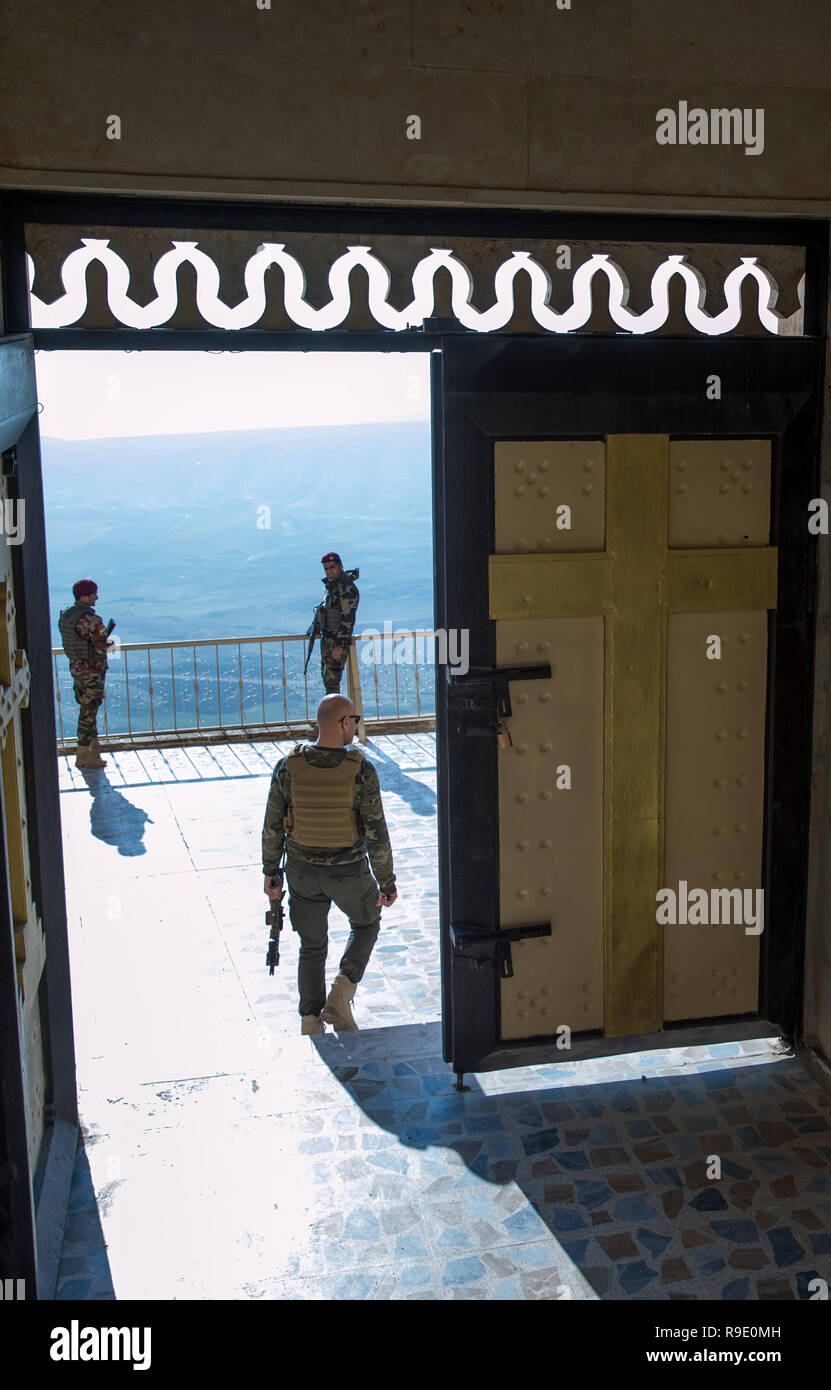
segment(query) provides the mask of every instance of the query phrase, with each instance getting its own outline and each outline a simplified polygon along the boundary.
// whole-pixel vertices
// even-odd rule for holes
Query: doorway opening
[[[209,724],[211,716],[225,739],[207,740],[207,730],[202,730],[206,771],[189,777],[183,765],[160,789],[157,805],[166,813],[172,813],[173,798],[182,790],[193,793],[182,817],[195,832],[204,824],[207,799],[220,780],[228,784],[221,790],[225,793],[225,819],[221,825],[210,827],[208,843],[194,841],[192,851],[186,847],[187,861],[169,865],[153,884],[138,873],[125,874],[126,887],[114,903],[108,890],[113,886],[100,878],[89,888],[93,900],[88,917],[94,911],[106,921],[113,939],[118,928],[118,909],[126,906],[135,913],[130,928],[121,937],[129,946],[124,952],[115,993],[102,1005],[100,1000],[92,1000],[92,1008],[107,1009],[113,1013],[122,1004],[139,972],[145,969],[148,958],[154,967],[150,984],[142,998],[142,1007],[134,1009],[138,1024],[155,1028],[156,1018],[164,1018],[171,1034],[176,1028],[181,1036],[177,1039],[177,1060],[183,1069],[180,1072],[181,1086],[154,1087],[152,1094],[159,1097],[157,1117],[166,1106],[170,1114],[180,1107],[185,1094],[192,1100],[193,1110],[188,1110],[188,1117],[197,1112],[215,1120],[217,1111],[222,1111],[223,1098],[233,1097],[234,1106],[227,1106],[225,1144],[217,1143],[218,1127],[209,1120],[203,1131],[189,1125],[183,1142],[179,1145],[180,1135],[168,1128],[169,1143],[158,1146],[161,1155],[159,1188],[165,1187],[169,1205],[155,1212],[155,1224],[148,1218],[151,1206],[137,1207],[132,1195],[136,1188],[133,1184],[119,1194],[115,1222],[123,1221],[123,1229],[128,1233],[127,1247],[133,1257],[133,1241],[141,1244],[139,1227],[153,1237],[145,1241],[148,1252],[143,1283],[139,1276],[132,1283],[115,1282],[122,1296],[126,1288],[150,1289],[156,1297],[161,1289],[172,1291],[170,1296],[181,1297],[186,1290],[200,1287],[204,1296],[203,1270],[220,1275],[218,1282],[225,1289],[239,1269],[239,1262],[225,1257],[225,1249],[237,1252],[243,1245],[253,1250],[264,1249],[273,1274],[275,1249],[285,1252],[281,1270],[294,1279],[297,1226],[288,1202],[297,1204],[307,1197],[322,1207],[330,1199],[333,1160],[329,1155],[350,1147],[366,1149],[378,1148],[377,1155],[371,1155],[387,1173],[382,1175],[386,1183],[386,1200],[399,1200],[393,1191],[393,1184],[410,1180],[418,1160],[419,1172],[432,1186],[437,1181],[454,1186],[450,1164],[446,1175],[435,1168],[435,1153],[428,1153],[423,1156],[427,1162],[420,1164],[421,1155],[388,1154],[378,1127],[388,1125],[389,1091],[397,1089],[389,1133],[396,1141],[388,1146],[397,1149],[412,1144],[415,1148],[436,1146],[436,1140],[418,1121],[422,1119],[412,1109],[414,1096],[420,1104],[427,1106],[432,1095],[439,1094],[438,1109],[444,1114],[430,1114],[441,1126],[465,1125],[458,1143],[459,1152],[479,1181],[485,1171],[499,1184],[510,1181],[516,1169],[506,1170],[508,1162],[513,1163],[508,1136],[490,1130],[490,1118],[495,1109],[502,1107],[492,1103],[491,1090],[524,1088],[516,1052],[503,1065],[514,1068],[511,1078],[497,1072],[498,1062],[493,1061],[492,1042],[502,1040],[498,1029],[492,1029],[479,1047],[480,1039],[472,1037],[471,1060],[487,1055],[491,1061],[481,1069],[495,1073],[488,1077],[488,1099],[485,1105],[473,1086],[470,1098],[448,1093],[453,1082],[445,1067],[451,1052],[444,1049],[444,1064],[439,1061],[439,1045],[418,1054],[413,1050],[406,1054],[412,1064],[407,1064],[404,1055],[389,1061],[384,1076],[394,1075],[391,1085],[385,1087],[384,1077],[379,1072],[377,1057],[368,1048],[362,1060],[353,1055],[349,1060],[356,1065],[331,1067],[331,1074],[341,1086],[353,1086],[354,1111],[359,1104],[365,1111],[354,1133],[347,1133],[339,1096],[330,1092],[328,1099],[315,1089],[315,1078],[311,1065],[297,1083],[294,1109],[284,1108],[284,1097],[277,1095],[277,1081],[288,1080],[289,1086],[296,1077],[291,1073],[299,1052],[287,1047],[279,1060],[284,1064],[277,1063],[273,1055],[269,1055],[270,1041],[276,1035],[276,1027],[267,1024],[264,1033],[256,1033],[261,1050],[255,1064],[256,1078],[252,1077],[250,1066],[244,1070],[236,1065],[241,1045],[246,1051],[246,1060],[250,1063],[251,1023],[270,988],[267,975],[261,972],[262,945],[256,948],[256,976],[252,975],[252,988],[247,1002],[250,1005],[245,1021],[238,1027],[230,1015],[228,993],[211,997],[197,988],[197,1009],[189,1019],[185,1018],[181,999],[168,983],[178,970],[181,978],[193,971],[195,980],[212,971],[232,985],[235,966],[229,952],[222,957],[200,932],[195,903],[186,902],[187,919],[181,913],[176,927],[184,927],[189,932],[178,942],[169,930],[163,930],[153,913],[157,911],[158,897],[153,897],[149,889],[170,889],[177,874],[194,871],[198,867],[201,877],[214,873],[218,885],[223,867],[210,859],[216,844],[224,836],[235,833],[248,815],[251,839],[256,840],[262,811],[262,799],[254,815],[241,801],[235,804],[235,788],[254,775],[268,776],[247,767],[238,775],[231,775],[232,760],[250,743],[265,749],[269,740],[248,740],[227,738],[227,724],[229,723],[224,693],[222,697],[222,712],[219,711],[220,689],[223,681],[228,681],[233,704],[234,680],[242,681],[243,703],[247,707],[246,691],[249,659],[244,648],[237,660],[239,676],[234,674],[233,658],[227,672],[220,663],[217,675],[216,709],[212,708],[210,691],[206,690],[207,670],[198,667],[191,677],[198,685],[200,720],[204,711]],[[668,324],[663,340],[650,345],[629,340],[624,346],[609,337],[610,329],[603,295],[600,295],[589,331],[597,340],[587,341],[587,336],[573,337],[562,343],[562,359],[553,362],[549,358],[557,356],[550,341],[536,343],[531,371],[523,371],[519,362],[513,364],[516,369],[511,387],[502,368],[506,365],[503,357],[523,351],[520,335],[534,329],[526,305],[518,300],[512,329],[514,329],[513,342],[509,330],[501,342],[496,337],[472,338],[457,343],[463,354],[470,348],[481,350],[481,361],[467,364],[473,369],[474,381],[464,380],[466,364],[456,376],[445,372],[441,377],[442,390],[447,390],[447,399],[456,391],[457,429],[469,445],[478,447],[472,425],[481,436],[500,437],[508,444],[525,438],[577,441],[589,434],[665,432],[672,436],[687,438],[701,431],[692,423],[693,406],[700,410],[706,376],[713,371],[713,342],[691,344],[696,351],[698,347],[707,347],[706,362],[703,353],[690,360],[684,345],[675,340]],[[474,316],[490,310],[489,297],[495,264],[501,264],[502,250],[492,250],[487,238],[491,236],[507,236],[509,219],[512,237],[522,237],[522,245],[526,236],[551,237],[550,214],[540,214],[536,221],[504,213],[484,214],[482,211],[441,214],[440,218],[433,211],[404,209],[381,213],[358,209],[321,210],[320,212],[306,208],[280,210],[280,217],[285,217],[286,225],[293,225],[300,237],[314,236],[316,230],[340,232],[349,223],[350,235],[359,230],[362,237],[366,232],[411,235],[417,232],[429,231],[431,242],[439,235],[435,224],[440,221],[448,236],[458,236],[466,232],[479,239],[478,244],[461,249],[460,256],[471,256],[476,277],[476,300],[463,311],[475,321],[472,326],[483,326]],[[46,222],[50,218],[82,225],[89,232],[117,224],[126,236],[129,228],[146,218],[146,225],[158,227],[159,215],[173,226],[189,228],[197,221],[200,227],[206,227],[206,239],[210,241],[210,227],[255,226],[273,242],[275,233],[275,208],[220,209],[199,204],[198,209],[165,202],[163,209],[160,204],[147,205],[130,200],[124,206],[113,206],[113,200],[93,206],[89,202],[68,204],[68,211],[58,208],[57,201],[32,208],[30,201],[23,200],[23,209],[16,208],[12,224],[14,236],[9,243],[19,262],[17,269],[13,267],[11,296],[7,296],[9,312],[7,313],[7,323],[28,326],[23,244],[24,223],[28,215],[35,222]],[[107,1144],[98,1144],[94,1165],[97,1186],[113,1184],[113,1189],[127,1172],[134,1156],[141,1172],[137,1174],[146,1197],[153,1185],[145,1167],[146,1131],[129,1135],[136,1091],[129,1093],[124,1085],[125,1071],[130,1067],[123,1047],[119,1056],[115,1049],[108,1053],[103,1028],[98,1038],[95,1037],[95,1016],[91,1011],[89,1035],[79,1048],[82,1058],[89,1040],[89,1052],[97,1046],[92,1062],[98,1067],[98,1077],[108,1068],[118,1089],[110,1089],[108,1099],[112,1121]],[[84,320],[74,319],[75,327],[68,326],[68,318],[60,321],[53,316],[52,326],[36,325],[36,340],[41,348],[62,346],[69,342],[79,345],[83,342],[86,353],[86,341],[125,342],[172,346],[172,338],[179,333],[176,352],[166,354],[162,361],[174,362],[180,352],[179,342],[195,342],[201,347],[230,339],[214,331],[220,325],[209,319],[211,326],[193,331],[182,316],[170,331],[160,327],[139,336],[105,303],[101,281],[90,277],[89,290],[91,292]],[[597,1097],[581,1096],[580,1101],[586,1104],[574,1117],[575,1126],[564,1140],[565,1163],[556,1156],[548,1157],[557,1144],[557,1137],[548,1128],[553,1119],[550,1097],[543,1096],[545,1105],[534,1115],[525,1107],[517,1108],[514,1096],[507,1095],[506,1112],[506,1129],[515,1133],[521,1128],[522,1154],[519,1160],[522,1165],[536,1163],[562,1166],[563,1182],[570,1181],[569,1170],[596,1164],[615,1168],[624,1159],[613,1149],[611,1136],[592,1135],[587,1154],[581,1153],[586,1138],[577,1128],[584,1114],[598,1118]],[[646,221],[645,219],[588,220],[557,219],[557,237],[641,239],[648,237],[664,241],[669,237],[681,238],[686,243],[695,234],[721,243],[726,228],[732,240],[760,237],[763,241],[786,234],[794,245],[802,246],[804,228],[785,228],[785,224],[777,223],[774,232],[758,223],[752,233],[749,223],[730,229],[724,220],[715,219],[710,225],[699,219],[694,226],[690,222]],[[785,670],[787,663],[781,660],[778,666],[784,677],[776,696],[779,726],[773,731],[778,766],[785,767],[795,749],[802,767],[810,702],[805,697],[811,674],[795,661],[793,670]],[[798,1025],[798,994],[801,982],[801,925],[786,942],[783,933],[780,942],[783,947],[766,968],[769,981],[772,981],[768,993],[777,1007],[776,1020],[785,1019]],[[498,866],[498,858],[489,863],[470,865],[471,855],[461,859],[462,875],[457,874],[457,896],[465,911],[454,912],[447,896],[447,883],[442,883],[444,900],[448,902],[447,913],[455,926],[470,923],[474,926],[489,921],[498,926],[498,913],[479,912],[481,898],[493,892],[493,869]],[[488,527],[481,526],[477,535],[477,564],[481,558],[477,574],[464,561],[464,548],[455,555],[461,574],[456,578],[456,588],[469,584],[478,625],[478,652],[471,651],[471,664],[495,665],[497,652],[486,649],[493,625],[485,597],[488,585],[481,581],[492,557],[484,553]],[[373,1168],[366,1177],[366,1187],[353,1199],[351,1212],[346,1203],[341,1203],[348,1214],[348,1230],[326,1227],[319,1239],[327,1247],[334,1243],[336,1259],[340,1260],[346,1240],[355,1236],[360,1240],[359,1253],[354,1257],[356,1270],[360,1267],[360,1276],[355,1276],[358,1283],[366,1274],[366,1233],[373,1227],[366,1210],[370,1199],[374,1201],[382,1190]],[[609,1193],[587,1192],[580,1178],[576,1198],[586,1199],[595,1210],[580,1217],[569,1210],[562,1221],[559,1215],[563,1203],[568,1207],[576,1194],[555,1189],[529,1199],[539,1201],[550,1230],[569,1230],[584,1226],[606,1224],[602,1208],[607,1197],[611,1204],[618,1200]],[[454,1012],[461,1018],[461,1009],[456,1009],[456,1004],[474,1004],[473,1014],[479,1016],[477,992],[466,989],[471,981],[483,988],[492,1017],[496,1015],[496,990],[502,987],[496,971],[494,970],[493,959],[480,963],[476,959],[481,943],[462,943],[459,964],[466,972],[454,999]],[[513,392],[519,398],[524,392],[540,397],[552,387],[561,391],[558,400],[549,407],[538,398],[536,405],[541,409],[535,421],[526,408],[518,421],[494,419],[487,404],[482,400],[478,422],[471,417],[470,384],[475,390],[483,386],[496,401],[501,391]],[[423,323],[424,337],[416,343],[404,332],[398,339],[386,338],[386,342],[395,341],[398,348],[406,340],[408,351],[423,352],[426,344],[436,345],[437,335],[448,333],[448,340],[460,332],[457,313],[459,296],[448,284],[440,285],[433,311],[441,317]],[[274,1155],[279,1154],[281,1160],[288,1147],[289,1132],[297,1140],[296,1151],[298,1152],[292,1171],[291,1193],[282,1213],[270,1214],[272,1225],[267,1229],[262,1220],[261,1193],[273,1178]],[[457,505],[459,518],[465,520],[469,532],[474,528],[470,509],[482,508],[487,488],[482,482],[488,470],[477,466],[485,454],[469,459],[472,486],[467,486],[455,457],[452,458],[456,492],[447,498],[441,497],[441,507],[446,512]],[[770,345],[776,354],[776,386],[795,404],[805,399],[804,382],[807,379],[800,343]],[[809,286],[805,315],[805,333],[824,335],[823,307],[825,294],[822,293],[826,246],[820,236],[810,251],[812,268],[819,273],[807,276]],[[122,867],[135,870],[141,864],[142,855],[119,854],[118,839],[129,847],[137,838],[134,825],[125,824],[130,815],[116,806],[109,817],[117,844],[91,836],[89,826],[84,826],[85,844],[95,849],[112,848],[115,861]],[[784,654],[795,651],[800,656],[810,652],[810,636],[802,615],[811,611],[803,599],[807,596],[793,587],[788,593],[788,627],[783,632],[780,650]],[[124,755],[146,764],[149,760],[166,761],[169,764],[181,758],[191,760],[197,756],[193,745],[180,739],[180,749],[165,748],[162,739],[145,748],[136,746],[135,750],[116,747],[124,728],[113,730],[111,763]],[[706,404],[707,422],[702,432],[720,432],[726,438],[741,433],[734,416],[745,408],[741,390],[731,389],[725,393],[725,405]],[[813,435],[804,420],[804,428],[789,441],[786,460],[792,493],[796,498],[805,471],[805,460],[813,458]],[[456,795],[464,814],[457,819],[465,834],[461,837],[468,845],[477,821],[491,815],[491,821],[495,823],[481,788],[485,783],[480,780],[477,796],[466,798]],[[464,1268],[443,1270],[441,1288],[455,1287],[469,1279],[475,1283],[481,1273],[466,1258],[467,1235],[463,1230],[451,1244]],[[787,535],[780,534],[781,547],[791,556],[800,556],[799,564],[792,560],[792,573],[809,574],[810,567],[804,560],[804,510],[797,504],[792,508],[792,519],[798,519],[802,537],[798,537],[795,529]],[[716,365],[725,382],[738,380],[749,387],[756,378],[742,370],[742,353],[744,352],[745,344],[724,342],[724,366],[732,370],[721,371],[721,355]],[[443,596],[441,608],[437,606],[435,625],[444,623],[446,631],[453,630],[453,625],[470,621],[463,601],[457,602],[454,592]],[[800,923],[805,915],[797,869],[792,879],[782,878],[778,896],[780,897],[779,919],[783,921],[782,899],[790,898],[790,917]],[[151,835],[160,835],[151,811],[139,803],[139,788],[116,788],[141,812],[141,842],[148,846]],[[204,1162],[204,1189],[214,1195],[222,1193],[222,1202],[211,1202],[207,1221],[204,1211],[198,1211],[188,1198],[195,1188],[194,1169]],[[282,346],[286,346],[286,333],[289,326],[284,311],[286,305],[279,300],[282,290],[279,288],[271,317],[264,321],[263,332],[273,334],[272,343],[282,337]],[[349,325],[349,332],[364,333],[363,342],[366,345],[367,339],[376,329],[367,330],[366,324],[380,322],[370,311],[373,306],[359,302],[356,296]],[[653,389],[651,397],[644,396],[644,382],[655,382],[654,360],[646,360],[650,350],[667,360],[666,389],[662,393]],[[786,846],[801,843],[801,825],[783,824],[781,819],[774,822],[770,837]],[[640,264],[636,271],[641,277],[640,287],[633,281],[634,312],[649,309],[648,274],[651,267]],[[223,1075],[213,1078],[212,1085],[203,1089],[200,1076],[205,1079],[205,1059],[212,1044],[215,1049],[213,1056],[220,1050]],[[293,1183],[319,1162],[321,1173],[321,1190],[313,1195],[295,1187]],[[251,1118],[250,1104],[257,1106],[258,1114],[267,1117],[266,1142],[253,1143],[247,1122]],[[166,674],[154,670],[151,656],[151,683],[154,687],[152,698],[148,689],[147,702],[154,717],[157,699],[163,699]],[[44,610],[39,576],[27,570],[27,596],[32,612],[38,604]],[[21,451],[21,478],[25,481],[37,474],[36,443],[29,446],[28,456]],[[633,1088],[644,1096],[649,1089],[642,1082],[640,1073],[658,1060],[654,1054],[643,1062],[629,1054],[637,1086]],[[662,395],[675,403],[678,418],[667,422],[656,419],[655,402]],[[187,1249],[192,1255],[193,1281],[188,1285],[182,1279],[181,1267],[176,1267],[179,1251]],[[615,1221],[645,1220],[650,1213],[609,1207],[608,1217]],[[550,1084],[567,1084],[568,1068],[550,1067],[550,1074],[538,1078],[545,1091]],[[613,1174],[609,1187],[614,1193],[629,1193],[633,1186],[631,1175],[623,1172]],[[171,1249],[170,1281],[159,1278],[159,1249],[166,1243]],[[645,1116],[632,1117],[630,1134],[639,1141],[647,1141],[655,1135],[644,1127]],[[234,884],[226,884],[222,910],[231,914],[240,912]],[[772,436],[780,426],[766,415],[756,416],[751,429]],[[343,1179],[351,1181],[358,1169],[357,1155],[342,1155]],[[594,392],[614,398],[615,410],[604,415],[603,419],[596,412],[601,402],[591,399]],[[494,753],[492,742],[484,739],[471,738],[467,751],[474,754]],[[401,1288],[423,1287],[421,1270],[409,1270],[402,1276]],[[93,943],[86,934],[86,921],[79,923],[81,943],[88,956],[95,956],[99,943]],[[673,1149],[673,1157],[687,1159],[692,1140],[689,1134],[681,1132],[677,1151]],[[253,861],[231,866],[248,882],[247,874],[254,873],[259,880],[259,866]],[[630,1292],[643,1286],[640,1270],[633,1271],[638,1282],[631,1282],[628,1274],[620,1280],[620,1288]],[[437,418],[437,436],[445,423],[444,406],[440,407],[438,391],[434,394],[434,410]],[[47,300],[59,293],[58,285],[36,284],[34,293],[44,295]],[[245,1196],[251,1198],[251,1220],[233,1198],[245,1189]],[[596,1251],[585,1260],[585,1247],[574,1251],[574,1260],[593,1266],[597,1263]],[[610,1098],[610,1109],[630,1111],[617,1091]],[[575,385],[574,372],[579,372],[581,357],[588,376],[585,386]],[[473,1154],[473,1138],[484,1135],[488,1152]],[[264,1155],[265,1170],[253,1171],[250,1158],[257,1153]],[[543,1169],[539,1174],[535,1172],[533,1178],[547,1184],[557,1168]],[[524,1241],[525,1224],[530,1214],[524,1210],[515,1214],[515,1227],[519,1230],[521,1221]],[[543,664],[544,653],[522,657],[522,665]],[[433,1232],[439,1252],[449,1246],[445,1232]],[[329,1133],[323,1133],[324,1123],[312,1110],[323,1110],[328,1105]],[[183,277],[178,288],[182,290],[182,309],[186,310],[185,295],[191,295],[190,283]],[[521,938],[513,949],[515,968],[527,945]],[[568,307],[568,291],[564,288],[562,297],[554,307],[562,311]],[[415,1255],[421,1235],[407,1237],[412,1243],[406,1254]],[[329,1259],[331,1252],[327,1249],[314,1249],[314,1260]],[[586,246],[575,246],[575,264],[588,254]],[[235,342],[245,342],[253,346],[256,330],[245,338],[228,335]],[[146,287],[137,279],[139,299],[146,298],[150,291],[147,279]],[[331,1049],[330,1059],[339,1063],[345,1059],[339,1047]],[[149,275],[149,259],[141,257],[142,268],[135,273],[146,277]],[[258,911],[252,921],[252,935],[258,927],[265,942]],[[171,1170],[181,1169],[182,1183],[170,1182]],[[499,1242],[513,1239],[514,1226],[506,1227],[507,1234],[500,1234]],[[680,332],[688,332],[685,320],[676,312],[674,324],[681,325]],[[500,1190],[495,1199],[502,1204],[514,1196]],[[644,1163],[659,1156],[650,1148],[643,1155]],[[70,885],[70,907],[74,910],[75,903],[72,901],[72,894],[80,901],[79,892]],[[667,1280],[680,1278],[677,1268],[666,1271]],[[793,382],[789,376],[792,361],[803,364],[793,375]],[[128,717],[123,709],[120,717],[128,719],[128,734],[131,733],[132,705]],[[395,300],[398,312],[406,305],[408,296]],[[281,964],[280,987],[290,979]],[[437,553],[443,540],[438,524],[436,526]],[[327,1287],[330,1296],[353,1296]],[[409,780],[424,783],[420,773],[412,772]],[[671,1264],[684,1252],[668,1251]],[[36,236],[31,227],[25,229],[34,247]],[[412,262],[424,255],[422,246],[416,248]],[[312,346],[324,346],[320,343],[319,336],[313,333],[301,340],[319,338]],[[228,1239],[221,1254],[221,1241],[216,1237],[223,1233]],[[747,1296],[732,1287],[728,1297]],[[453,310],[457,326],[447,326],[452,323],[446,316]],[[616,1251],[619,1231],[610,1232]],[[53,1005],[58,996],[57,990],[49,986]],[[723,1067],[728,1054],[712,1061]],[[391,1254],[389,1250],[374,1252],[388,1260]],[[38,363],[54,362],[43,352]],[[713,1147],[709,1139],[702,1139],[707,1153]],[[467,1107],[470,1110],[463,1123],[459,1113]],[[362,570],[362,602],[367,598]],[[517,1296],[501,1288],[497,1296]],[[609,1115],[609,1125],[619,1123],[616,1115]],[[199,1031],[193,1031],[192,1018],[199,1020]],[[261,343],[256,346],[265,356],[269,350]],[[609,308],[620,315],[620,305],[611,304]],[[63,798],[65,802],[81,794],[73,792]],[[48,436],[49,428],[46,418],[43,419],[44,433]],[[807,497],[813,495],[809,482],[805,484]],[[167,1073],[158,1071],[153,1080],[158,1081]],[[62,595],[51,603],[53,618],[56,601],[60,604]],[[108,907],[116,914],[111,920],[106,917]],[[604,1147],[606,1158],[601,1158],[596,1149]],[[513,617],[501,617],[497,621],[514,622]],[[425,1249],[431,1249],[430,1237],[425,1237]],[[100,583],[101,572],[93,571],[93,577]],[[301,1038],[290,1039],[299,1050]],[[613,1037],[608,1044],[610,1048],[619,1046]],[[524,271],[520,274],[518,284],[524,286]],[[537,688],[532,692],[537,699],[543,692]],[[146,320],[146,305],[138,304]],[[401,1036],[407,1029],[389,1030]],[[317,1153],[323,1156],[319,1161],[308,1156]],[[311,1050],[312,1063],[321,1061]],[[41,679],[40,689],[44,691],[48,682]],[[353,276],[352,290],[356,290],[356,281],[361,279]],[[773,803],[784,804],[774,793]],[[181,840],[187,846],[187,842],[176,824]],[[471,866],[471,873],[464,879],[466,867]],[[283,1173],[289,1171],[289,1166],[281,1163]],[[605,254],[609,249],[606,245],[598,247]],[[245,721],[241,715],[241,732],[244,732]],[[651,1108],[644,1100],[634,1103]],[[480,244],[486,255],[477,255]],[[371,1042],[371,1035],[357,1041]],[[687,1098],[682,1096],[682,1105],[687,1108]],[[480,722],[478,712],[471,724]],[[197,919],[192,931],[190,917]],[[453,454],[452,448],[447,449],[449,461]],[[354,563],[361,563],[360,556],[354,556]],[[46,844],[46,836],[41,837],[41,847]],[[168,606],[168,617],[176,616]],[[791,892],[796,879],[797,894]],[[259,1100],[251,1100],[260,1089]],[[266,1089],[271,1086],[271,1095],[266,1097]],[[264,722],[270,710],[262,712]],[[172,686],[176,668],[169,679]],[[334,349],[328,346],[324,357]],[[808,1114],[807,1121],[813,1123],[813,1117]],[[250,1289],[241,1284],[248,1296]],[[555,1117],[559,1123],[563,1111]],[[656,1105],[653,1108],[661,1111],[664,1107]],[[613,322],[622,327],[618,317]],[[319,555],[329,540],[321,545]],[[502,952],[492,951],[492,958]],[[672,1122],[664,1132],[671,1132]],[[467,391],[468,401],[461,399]],[[423,1094],[419,1096],[419,1087],[423,1086]],[[470,767],[470,759],[465,759],[466,766]],[[365,619],[365,608],[359,617]],[[610,1067],[618,1060],[611,1058]],[[819,286],[819,294],[811,286]],[[195,321],[203,325],[203,317]],[[118,1117],[126,1117],[126,1125]],[[165,595],[156,595],[161,602]],[[119,712],[113,709],[114,720]],[[492,787],[492,766],[489,773]],[[629,327],[631,319],[623,321]],[[296,1275],[302,1284],[302,1274]],[[517,697],[524,692],[515,690]],[[513,254],[508,247],[505,254]],[[123,327],[114,327],[115,323],[122,324]],[[645,346],[647,353],[639,352]],[[647,1181],[655,1180],[651,1174]],[[236,360],[236,354],[228,360]]]
[[[82,1089],[106,1080],[114,1066],[141,1082],[209,1072],[297,1031],[297,939],[285,925],[279,969],[267,974],[260,837],[273,764],[310,733],[322,685],[319,648],[308,657],[307,627],[322,596],[320,556],[334,549],[355,575],[360,597],[353,634],[355,660],[342,676],[364,718],[364,751],[378,772],[393,852],[398,901],[383,913],[381,934],[355,1004],[361,1029],[432,1022],[440,1017],[436,820],[429,354],[421,353],[85,351],[37,353],[60,776],[76,1036]],[[80,577],[98,584],[97,613],[117,622],[98,728],[105,769],[75,768],[77,706],[57,621]],[[328,970],[333,979],[348,931],[346,918],[332,906]]]

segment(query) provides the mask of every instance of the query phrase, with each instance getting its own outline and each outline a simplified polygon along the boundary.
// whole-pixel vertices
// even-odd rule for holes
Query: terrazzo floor
[[[57,1290],[60,1299],[556,1300],[808,1300],[831,1275],[831,1132],[828,1090],[773,1038],[468,1075],[469,1092],[458,1093],[441,1057],[435,842],[435,756],[432,734],[378,737],[366,749],[379,768],[402,896],[385,915],[377,949],[356,1001],[361,1033],[300,1038],[296,1008],[296,942],[286,930],[279,972],[267,975],[259,836],[272,765],[288,745],[258,744],[111,755],[106,771],[83,774],[61,759],[61,783],[83,1144],[79,1146]],[[330,958],[334,973],[347,922],[333,910]]]

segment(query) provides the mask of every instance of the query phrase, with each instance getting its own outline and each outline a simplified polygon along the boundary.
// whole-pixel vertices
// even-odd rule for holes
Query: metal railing
[[[217,741],[230,737],[248,737],[296,729],[310,724],[323,691],[317,648],[305,674],[306,637],[300,633],[284,635],[184,641],[118,644],[109,655],[105,698],[98,715],[99,736],[111,746],[153,742]],[[385,727],[432,727],[434,720],[433,630],[398,629],[392,634],[364,637],[356,633],[354,650],[346,669],[347,688],[368,725],[378,733]],[[62,648],[53,648],[56,727],[61,752],[74,745],[78,710],[68,660]]]

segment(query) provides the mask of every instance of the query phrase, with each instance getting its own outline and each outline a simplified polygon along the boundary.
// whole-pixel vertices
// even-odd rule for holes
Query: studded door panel
[[[762,607],[754,611],[706,613],[670,612],[667,619],[666,774],[665,787],[664,886],[676,893],[676,918],[686,900],[688,921],[667,922],[663,930],[664,1018],[668,1021],[749,1013],[757,1011],[761,927],[765,931],[764,900],[761,893],[767,657],[767,617]],[[677,440],[669,445],[668,550],[768,547],[770,524],[770,443],[765,440]]]
[[[573,1031],[603,1028],[603,715],[604,689],[603,618],[504,620],[497,623],[497,666],[551,664],[551,679],[512,682],[511,747],[499,750],[500,858],[500,923],[505,927],[551,922],[552,935],[512,944],[513,976],[501,982],[501,1034],[504,1040],[551,1034],[563,1023]]]
[[[604,446],[602,441],[497,441],[494,448],[495,511],[495,554],[602,551],[604,546],[605,514]],[[571,510],[568,519],[560,509],[565,505]]]
[[[770,527],[770,443],[765,440],[670,441],[670,483],[668,493],[668,548],[712,548],[722,546],[767,546]]]
[[[738,900],[711,890],[742,890],[741,908],[756,917],[761,886],[767,625],[765,612],[708,614],[669,614],[667,641],[667,737],[664,883],[676,893],[676,918],[682,898],[688,902],[687,917],[703,919],[664,925],[664,1018],[672,1021],[757,1011],[760,936],[751,922],[736,922]],[[712,637],[720,638],[721,659],[707,659],[706,649],[716,650]],[[700,898],[690,906],[690,893],[703,889],[707,900]]]
[[[552,937],[532,938],[512,944],[513,976],[501,982],[501,1037],[507,1040],[551,1034],[563,1023],[573,1030],[603,1028],[603,805],[604,618],[598,617],[554,617],[497,621],[497,666],[552,665],[551,681],[512,682],[511,748],[500,750],[500,920],[503,928],[551,921]],[[602,553],[605,541],[605,450],[602,440],[590,441],[497,441],[494,447],[495,554]],[[551,594],[550,607],[556,612],[556,594]]]

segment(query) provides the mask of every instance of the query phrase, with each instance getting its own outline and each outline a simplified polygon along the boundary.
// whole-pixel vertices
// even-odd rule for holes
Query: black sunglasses
[[[360,721],[362,717],[361,714],[350,714],[342,718],[344,719],[353,719],[356,723]]]

